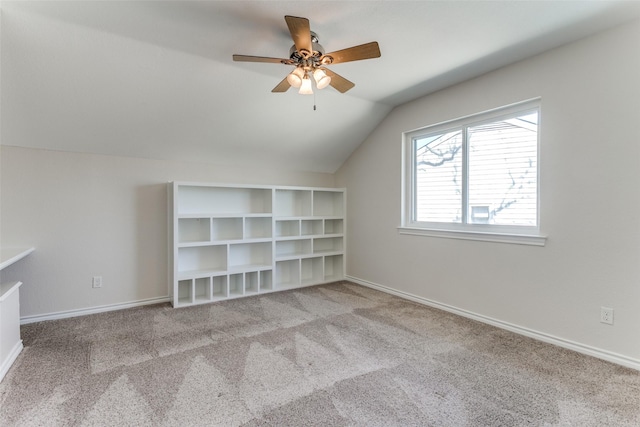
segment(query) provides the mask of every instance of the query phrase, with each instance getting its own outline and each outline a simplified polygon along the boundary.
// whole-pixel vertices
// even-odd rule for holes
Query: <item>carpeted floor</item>
[[[159,305],[22,326],[25,349],[0,385],[0,426],[264,426],[617,426],[640,426],[640,373],[346,282],[180,309]]]

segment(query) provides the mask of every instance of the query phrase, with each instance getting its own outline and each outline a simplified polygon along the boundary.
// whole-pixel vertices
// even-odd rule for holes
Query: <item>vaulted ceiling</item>
[[[395,106],[470,78],[589,35],[640,16],[640,2],[634,1],[249,1],[76,1],[0,2],[1,13],[1,144],[69,151],[322,172],[334,172]],[[232,53],[287,58],[292,42],[283,15],[306,16],[328,52],[372,41],[379,42],[382,58],[334,65],[330,68],[357,85],[344,95],[330,87],[316,92],[316,97],[300,95],[293,89],[278,95],[270,91],[293,67],[279,64],[232,62]]]

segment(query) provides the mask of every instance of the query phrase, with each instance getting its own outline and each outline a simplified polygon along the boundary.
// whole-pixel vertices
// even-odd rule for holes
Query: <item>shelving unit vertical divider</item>
[[[272,248],[271,253],[271,283],[267,290],[267,287],[263,287],[262,280],[264,275],[261,273],[261,291],[268,292],[274,290],[275,284],[276,258],[276,252],[277,230],[277,215],[278,213],[276,188],[275,187],[271,189],[272,203],[272,215],[271,219],[272,229],[272,237],[271,244]]]
[[[175,194],[176,183],[169,183],[167,187],[167,196],[168,225],[167,233],[169,245],[167,264],[167,277],[169,278],[168,289],[168,294],[171,302],[175,307],[175,291],[177,279],[177,262],[176,258],[177,244],[176,238],[177,232],[177,206]]]

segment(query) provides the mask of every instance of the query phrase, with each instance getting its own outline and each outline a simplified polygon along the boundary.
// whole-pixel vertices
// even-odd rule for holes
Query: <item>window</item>
[[[540,106],[538,100],[530,101],[409,132],[404,135],[405,168],[403,225],[400,231],[440,236],[535,244],[545,244],[543,239],[528,239],[524,236],[539,236],[538,203],[538,151]]]

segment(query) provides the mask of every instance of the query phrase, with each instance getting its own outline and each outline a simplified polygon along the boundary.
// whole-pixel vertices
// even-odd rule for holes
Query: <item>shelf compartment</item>
[[[295,260],[279,261],[276,262],[275,271],[275,283],[276,289],[283,289],[297,287],[300,285],[300,260],[296,259]]]
[[[327,237],[325,238],[317,238],[313,240],[313,253],[316,254],[328,253],[335,252],[339,252],[343,250],[343,237]]]
[[[229,297],[236,297],[244,295],[244,280],[243,282],[244,277],[243,273],[233,274],[229,275]]]
[[[300,236],[300,220],[276,220],[275,227],[275,233],[276,237],[295,237]]]
[[[218,187],[191,185],[179,185],[177,188],[177,196],[178,214],[192,214],[205,212],[213,215],[220,214],[231,214],[272,213],[272,189],[254,188],[230,187]]]
[[[227,276],[223,275],[221,276],[216,276],[212,277],[212,299],[215,300],[224,299],[228,297]]]
[[[345,279],[344,278],[344,259],[343,255],[333,255],[324,257],[324,282],[331,282]]]
[[[324,265],[322,257],[318,257],[314,258],[306,258],[301,260],[301,285],[308,285],[315,284],[323,282],[324,278]]]
[[[210,218],[178,218],[178,243],[207,242],[211,241],[211,225]]]
[[[231,244],[229,248],[229,269],[234,270],[250,270],[272,265],[272,246],[271,242],[258,242],[254,243],[243,243]]]
[[[313,216],[343,216],[344,212],[344,193],[341,191],[331,191],[313,190]]]
[[[270,291],[273,290],[272,274],[272,270],[264,270],[259,272],[260,276],[260,285],[259,283],[260,288],[260,292]]]
[[[259,292],[259,272],[246,272],[244,279],[244,288],[245,294],[255,293]]]
[[[276,241],[276,258],[288,257],[289,256],[296,256],[303,255],[311,253],[311,239],[305,239],[301,240],[294,240]]]
[[[319,235],[323,234],[323,227],[322,220],[301,220],[301,235],[304,236]]]
[[[344,223],[342,219],[332,219],[330,220],[328,219],[324,221],[324,235],[332,235],[336,234],[341,235],[344,233]]]
[[[179,304],[193,304],[193,282],[192,278],[187,280],[182,280],[178,281],[177,298]]]
[[[199,302],[206,302],[211,301],[211,280],[210,276],[205,278],[198,278],[194,279],[194,302],[198,303]]]
[[[312,210],[312,194],[311,190],[303,190],[275,189],[275,207],[274,212],[276,216],[289,217],[311,216]]]
[[[187,247],[178,248],[178,272],[180,276],[191,272],[208,272],[225,271],[227,264],[227,249],[226,245],[213,245],[209,246]]]
[[[234,218],[212,218],[211,227],[211,240],[215,241],[234,240],[241,240],[243,237],[243,227],[242,218],[232,217]]]
[[[250,217],[245,219],[245,227],[244,238],[247,239],[272,238],[272,217]]]

